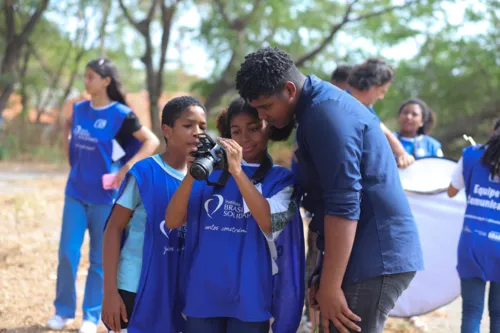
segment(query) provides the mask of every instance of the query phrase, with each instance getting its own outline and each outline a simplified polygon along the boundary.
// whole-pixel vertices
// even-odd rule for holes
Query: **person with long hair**
[[[403,102],[399,108],[398,113],[398,119],[399,131],[394,133],[401,143],[408,154],[412,155],[416,159],[427,157],[443,157],[443,153],[440,142],[434,138],[428,135],[436,120],[435,113],[427,105],[423,100],[416,98],[412,98]]]
[[[257,111],[238,98],[219,116],[218,126],[221,136],[218,141],[226,149],[229,175],[225,186],[211,186],[206,183],[196,183],[191,175],[187,175],[170,201],[165,216],[166,225],[170,229],[177,228],[187,221],[186,249],[191,255],[187,280],[186,303],[183,313],[187,316],[187,333],[268,333],[275,303],[273,297],[291,297],[296,300],[281,309],[285,314],[288,309],[288,319],[292,321],[287,329],[272,329],[276,332],[295,332],[300,322],[304,291],[302,263],[302,274],[284,276],[290,283],[301,287],[295,298],[287,293],[280,296],[273,292],[275,286],[273,275],[279,267],[275,261],[279,252],[274,244],[288,228],[303,228],[294,196],[294,177],[288,169],[275,165],[267,151],[268,140],[288,138],[292,128],[274,129],[259,119]],[[304,261],[303,236],[297,240],[298,249],[302,248],[301,257],[295,251],[295,260],[297,264]],[[223,171],[215,170],[210,177],[212,181],[218,179]],[[287,320],[281,316],[279,320]]]
[[[103,253],[104,283],[103,322],[114,332],[171,333],[185,332],[185,321],[181,314],[183,300],[179,293],[182,261],[185,244],[185,226],[171,231],[165,227],[164,213],[171,198],[187,172],[187,153],[198,144],[197,134],[206,132],[206,111],[201,102],[189,95],[171,99],[164,107],[162,113],[162,130],[166,143],[166,152],[141,160],[130,170],[122,187],[105,229]]]
[[[101,304],[103,295],[102,248],[103,229],[109,215],[121,182],[134,163],[154,153],[160,142],[149,129],[141,125],[136,115],[127,105],[116,67],[107,59],[95,59],[86,64],[84,79],[85,88],[91,98],[76,104],[73,109],[72,117],[65,124],[63,132],[64,146],[68,156],[70,170],[66,187],[61,234],[59,246],[55,305],[55,316],[50,319],[47,324],[50,329],[62,329],[75,318],[76,304],[76,275],[80,258],[80,250],[83,242],[85,231],[89,229],[90,239],[90,261],[83,302],[83,321],[80,333],[92,333],[96,331],[101,315]]]
[[[394,69],[382,59],[374,58],[370,58],[361,64],[354,66],[350,72],[347,80],[348,88],[345,90],[349,93],[365,106],[374,116],[378,121],[382,130],[386,137],[396,158],[397,164],[400,168],[405,168],[412,164],[415,160],[413,156],[407,153],[400,141],[397,138],[378,117],[374,108],[374,104],[379,100],[383,100],[393,81],[395,74]]]
[[[461,333],[479,333],[485,300],[485,289],[488,281],[490,285],[489,288],[488,303],[490,319],[490,333],[500,333],[500,118],[494,125],[492,134],[486,144],[471,146],[465,149],[452,176],[452,180],[448,188],[448,195],[453,198],[461,189],[465,189],[467,201],[463,227],[458,247],[458,261],[457,270],[461,280],[462,314]]]

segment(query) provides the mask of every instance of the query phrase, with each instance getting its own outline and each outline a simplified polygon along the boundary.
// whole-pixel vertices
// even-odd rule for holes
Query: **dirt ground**
[[[55,293],[58,242],[62,215],[63,195],[67,171],[64,167],[45,165],[0,163],[0,333],[6,332],[19,333],[51,332],[44,328],[47,319],[53,315],[53,301]],[[459,333],[460,308],[459,299],[450,305],[420,318],[427,326],[427,332],[440,333]],[[66,332],[76,332],[81,322],[81,305],[88,264],[88,237],[86,236],[82,251],[82,257],[79,268],[77,281],[78,303],[76,319]],[[420,332],[406,320],[389,319],[385,333],[413,333]],[[99,332],[106,332],[101,323]]]

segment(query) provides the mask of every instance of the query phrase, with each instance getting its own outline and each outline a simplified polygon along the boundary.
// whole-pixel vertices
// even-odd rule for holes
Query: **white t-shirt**
[[[463,175],[463,158],[461,157],[458,162],[452,174],[451,183],[451,185],[455,188],[459,190],[464,188],[465,186],[465,181]]]

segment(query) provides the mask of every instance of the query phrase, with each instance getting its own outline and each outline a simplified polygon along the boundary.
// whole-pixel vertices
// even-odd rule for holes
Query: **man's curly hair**
[[[269,96],[281,91],[287,81],[296,81],[298,70],[288,54],[278,48],[265,47],[247,55],[236,76],[236,87],[241,97],[247,101],[251,101],[262,96]]]

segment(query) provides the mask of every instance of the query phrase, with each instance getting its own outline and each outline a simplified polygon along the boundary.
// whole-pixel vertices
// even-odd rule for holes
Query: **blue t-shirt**
[[[141,198],[138,185],[132,174],[127,180],[124,190],[115,203],[134,211],[125,229],[127,237],[120,254],[117,276],[117,285],[118,289],[136,293],[139,285],[141,273],[143,254],[144,239],[147,217],[147,213]],[[163,166],[168,173],[176,176],[177,179],[183,179],[184,175],[179,171],[171,167],[164,162],[160,154],[151,157],[159,164]]]
[[[345,282],[356,282],[382,275],[416,271],[423,269],[423,261],[418,232],[409,204],[401,184],[397,167],[392,151],[376,117],[363,105],[350,95],[336,89],[329,84],[312,75],[307,77],[296,108],[298,150],[296,154],[300,170],[300,183],[305,185],[307,194],[303,199],[303,206],[314,214],[310,227],[319,234],[318,245],[320,250],[324,251],[324,215],[338,216],[358,222],[354,244],[344,278]]]
[[[189,275],[184,313],[188,317],[206,318],[215,317],[230,317],[249,322],[259,322],[267,320],[272,317],[273,279],[273,263],[270,255],[268,241],[266,237],[249,211],[234,178],[230,177],[225,187],[212,187],[204,183],[194,187],[190,199],[190,206],[188,210],[186,245],[187,253],[191,253]],[[297,213],[297,204],[290,205],[290,195],[284,195],[293,184],[293,176],[289,170],[275,165],[256,187],[270,203],[271,213],[275,211],[279,220],[284,223]],[[242,164],[243,171],[249,177],[257,170],[258,165]],[[214,171],[211,176],[212,181],[218,179],[221,171]],[[278,198],[278,201],[272,202],[274,198]]]
[[[402,137],[399,133],[395,132],[393,134],[399,139],[405,150],[408,154],[412,155],[417,159],[427,157],[443,157],[443,153],[440,142],[434,138],[430,136],[426,135],[419,135],[413,138]]]
[[[186,322],[181,313],[184,306],[184,290],[185,272],[183,263],[185,244],[186,229],[184,225],[176,229],[167,229],[164,218],[168,204],[183,179],[183,175],[169,167],[158,155],[140,160],[129,171],[119,191],[119,197],[123,193],[130,177],[135,179],[141,200],[147,216],[145,223],[143,241],[136,235],[131,235],[125,230],[122,236],[122,251],[127,250],[127,243],[143,242],[143,249],[141,253],[141,272],[134,305],[134,310],[128,322],[128,331],[132,333],[150,333],[155,332],[176,333],[185,332]],[[136,253],[132,253],[134,257]]]
[[[104,108],[97,109],[92,107],[89,100],[75,104],[73,111],[69,157],[71,167],[65,191],[66,195],[87,202],[99,204],[112,204],[118,190],[104,190],[102,180],[102,175],[110,173],[116,173],[120,168],[122,160],[113,161],[113,147],[117,145],[115,138],[120,130],[125,119],[132,110],[125,105],[115,102]]]

